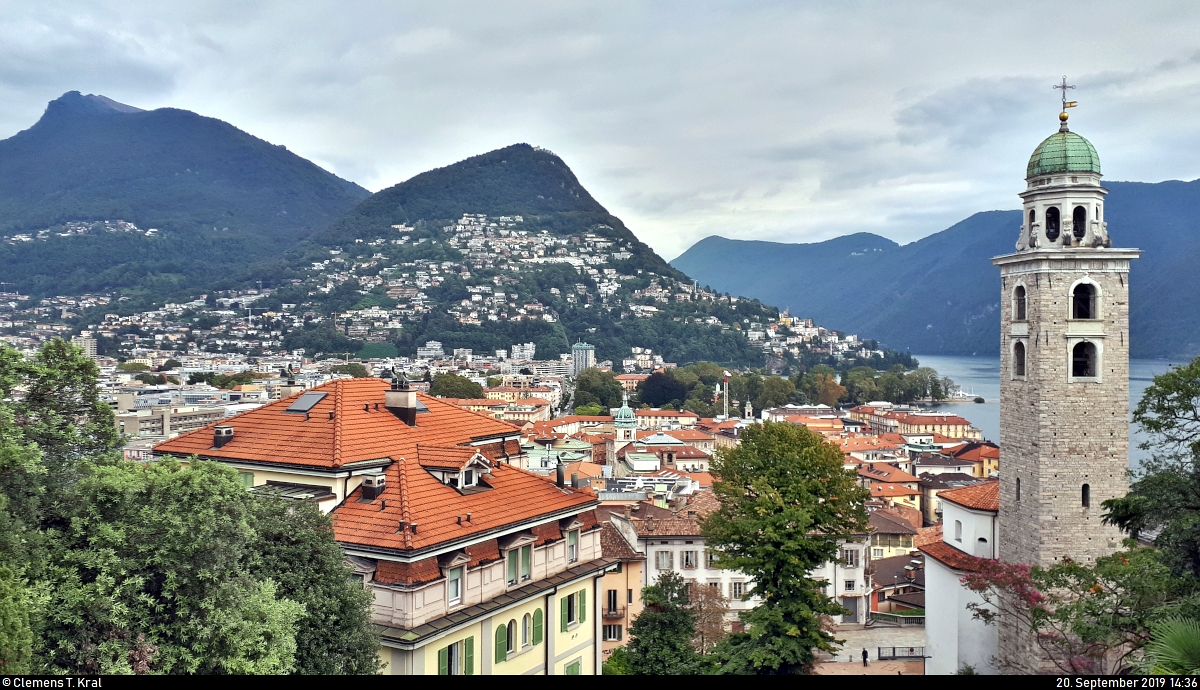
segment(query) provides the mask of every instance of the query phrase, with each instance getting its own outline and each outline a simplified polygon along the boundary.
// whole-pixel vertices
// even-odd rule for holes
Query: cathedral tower
[[[1001,445],[999,555],[1003,561],[1048,566],[1067,558],[1086,564],[1119,548],[1122,536],[1116,528],[1103,526],[1101,502],[1125,494],[1128,463],[1128,282],[1130,262],[1139,256],[1139,250],[1113,248],[1107,233],[1099,157],[1091,143],[1069,130],[1064,108],[1059,129],[1036,148],[1028,162],[1021,229],[1014,253],[992,259],[1001,271]],[[1002,620],[1000,632],[1001,659],[1037,661],[1027,647]]]

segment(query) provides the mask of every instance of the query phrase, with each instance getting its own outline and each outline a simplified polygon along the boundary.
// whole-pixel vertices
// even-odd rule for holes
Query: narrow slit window
[[[1073,211],[1073,226],[1072,231],[1074,236],[1078,239],[1082,239],[1086,233],[1087,221],[1087,210],[1082,206],[1076,206]]]
[[[1018,285],[1014,291],[1014,310],[1013,319],[1019,321],[1024,321],[1027,319],[1026,312],[1026,290],[1024,286]]]
[[[1082,485],[1081,492],[1081,501],[1082,507],[1086,508],[1090,508],[1090,485],[1086,483]]]
[[[1024,344],[1021,341],[1014,344],[1013,355],[1013,370],[1015,376],[1026,376],[1026,352]]]

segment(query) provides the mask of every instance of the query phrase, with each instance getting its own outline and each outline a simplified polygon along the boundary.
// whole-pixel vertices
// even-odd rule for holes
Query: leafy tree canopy
[[[580,372],[576,382],[576,404],[583,404],[595,403],[605,409],[620,407],[623,401],[624,390],[612,372],[604,371],[594,368],[590,368]]]
[[[483,391],[482,386],[464,377],[449,373],[434,375],[430,389],[430,394],[439,397],[471,399],[478,399],[483,397]]]
[[[700,672],[701,662],[690,642],[694,633],[695,615],[690,606],[687,583],[676,573],[665,571],[654,584],[643,589],[643,610],[630,626],[629,631],[631,639],[625,657],[629,671],[635,675],[686,675]]]
[[[332,366],[329,370],[333,373],[349,375],[355,378],[367,378],[371,375],[363,364],[359,363],[350,363]]]
[[[740,446],[720,450],[713,458],[714,490],[722,503],[720,508],[702,520],[707,544],[717,555],[717,566],[743,571],[754,583],[754,592],[763,598],[762,604],[741,616],[748,625],[747,632],[733,634],[715,651],[721,673],[780,674],[805,672],[815,661],[815,650],[833,651],[837,640],[822,628],[820,616],[842,614],[842,608],[823,593],[825,582],[812,579],[811,571],[836,557],[840,540],[865,532],[868,518],[863,504],[869,494],[844,467],[840,449],[809,430],[788,424],[768,422],[745,429]]]

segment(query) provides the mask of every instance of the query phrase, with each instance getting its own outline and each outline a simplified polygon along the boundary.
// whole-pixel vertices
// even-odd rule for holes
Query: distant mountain
[[[40,120],[30,128],[0,142],[0,273],[24,291],[66,293],[135,286],[164,290],[193,284],[219,273],[264,259],[324,228],[370,194],[367,190],[341,179],[298,156],[216,119],[173,108],[146,111],[99,96],[70,92],[51,102]]]
[[[832,327],[878,339],[888,345],[931,354],[995,354],[999,347],[999,272],[989,261],[990,257],[1013,252],[1020,221],[1020,211],[980,212],[941,232],[904,246],[865,232],[810,245],[731,240],[715,236],[704,239],[671,262],[673,266],[717,290],[748,295]],[[1114,246],[1142,248],[1144,253],[1131,270],[1131,352],[1134,357],[1170,357],[1200,354],[1200,305],[1194,286],[1200,283],[1200,181],[1155,183],[1109,182],[1105,213]]]
[[[288,252],[282,266],[259,274],[279,288],[264,305],[296,303],[323,314],[339,314],[333,328],[407,355],[430,339],[441,342],[447,351],[466,347],[480,353],[533,341],[539,358],[553,358],[581,339],[595,346],[598,360],[611,359],[619,369],[633,346],[647,348],[673,362],[706,361],[763,366],[763,346],[747,340],[743,319],[764,322],[777,312],[757,302],[691,298],[691,281],[642,242],[588,193],[561,158],[543,149],[519,143],[419,175],[370,197],[307,243]],[[349,350],[350,344],[333,336],[328,326],[311,324],[284,337],[284,347],[326,352]],[[354,313],[374,306],[386,307],[399,326],[366,328],[367,320]]]
[[[412,224],[422,221],[453,221],[468,213],[485,213],[491,216],[522,215],[531,227],[563,234],[590,231],[623,244],[632,255],[632,265],[682,279],[687,279],[629,231],[620,219],[612,215],[589,194],[562,159],[545,149],[521,143],[472,157],[448,166],[421,173],[406,181],[374,194],[324,232],[313,237],[316,242],[333,245],[368,236],[394,236],[393,225]]]

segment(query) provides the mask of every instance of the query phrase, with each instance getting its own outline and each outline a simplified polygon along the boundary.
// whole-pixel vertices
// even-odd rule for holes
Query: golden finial
[[[1060,113],[1059,117],[1060,121],[1065,123],[1068,119],[1068,113],[1064,111]]]

